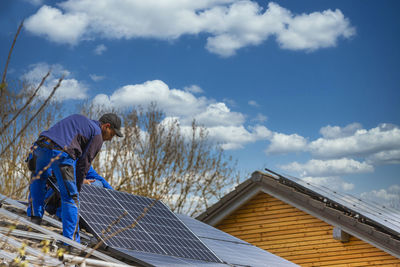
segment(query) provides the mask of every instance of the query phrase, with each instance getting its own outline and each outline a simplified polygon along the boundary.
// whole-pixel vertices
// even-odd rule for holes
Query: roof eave
[[[259,184],[260,178],[257,174],[259,172],[254,172],[251,177],[251,178],[238,185],[234,190],[226,195],[219,201],[210,207],[203,213],[196,217],[197,220],[204,222],[212,226],[215,226],[221,221],[228,216],[245,203],[260,192],[261,188]]]

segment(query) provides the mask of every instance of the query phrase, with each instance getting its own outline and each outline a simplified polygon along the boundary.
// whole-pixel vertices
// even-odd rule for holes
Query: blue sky
[[[23,79],[36,83],[50,67],[53,73],[42,92],[44,97],[61,74],[68,74],[57,94],[58,101],[63,102],[69,111],[85,100],[122,109],[135,105],[146,105],[155,100],[169,117],[178,118],[184,128],[194,118],[209,129],[210,138],[222,144],[227,153],[238,160],[238,167],[244,176],[265,167],[341,191],[382,202],[399,201],[400,189],[399,174],[400,170],[400,22],[396,13],[400,6],[398,1],[261,1],[212,0],[198,1],[183,0],[149,1],[103,0],[99,1],[79,0],[52,1],[38,0],[3,0],[0,4],[0,61],[5,62],[12,39],[21,20],[25,18],[25,27],[17,42],[10,66],[9,79]]]

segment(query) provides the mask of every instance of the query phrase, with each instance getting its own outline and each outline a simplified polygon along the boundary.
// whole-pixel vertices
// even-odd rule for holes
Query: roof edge
[[[259,171],[256,171],[252,173],[251,177],[235,187],[235,189],[223,197],[217,202],[195,218],[198,220],[213,226],[217,225],[221,221],[228,216],[245,203],[261,191],[261,182],[265,174]],[[274,177],[268,175],[268,178],[275,179]]]

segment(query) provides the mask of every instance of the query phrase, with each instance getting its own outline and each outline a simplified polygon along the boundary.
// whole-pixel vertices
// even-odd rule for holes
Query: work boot
[[[37,216],[31,216],[30,218],[31,222],[32,222],[38,225],[41,225],[42,221],[42,218]]]

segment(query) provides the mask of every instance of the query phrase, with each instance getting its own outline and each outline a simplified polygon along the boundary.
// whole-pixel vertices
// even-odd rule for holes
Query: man
[[[29,201],[31,212],[31,220],[36,223],[40,224],[44,211],[44,200],[46,192],[46,182],[52,171],[55,175],[60,192],[62,209],[61,216],[63,227],[63,235],[80,243],[79,230],[79,192],[84,179],[89,171],[92,161],[100,150],[102,145],[103,141],[110,141],[116,135],[122,138],[121,127],[121,121],[119,117],[111,112],[102,116],[99,121],[91,120],[82,115],[72,115],[60,121],[46,131],[42,132],[34,145],[33,157],[31,161],[34,166],[33,174],[30,187],[30,194]]]

